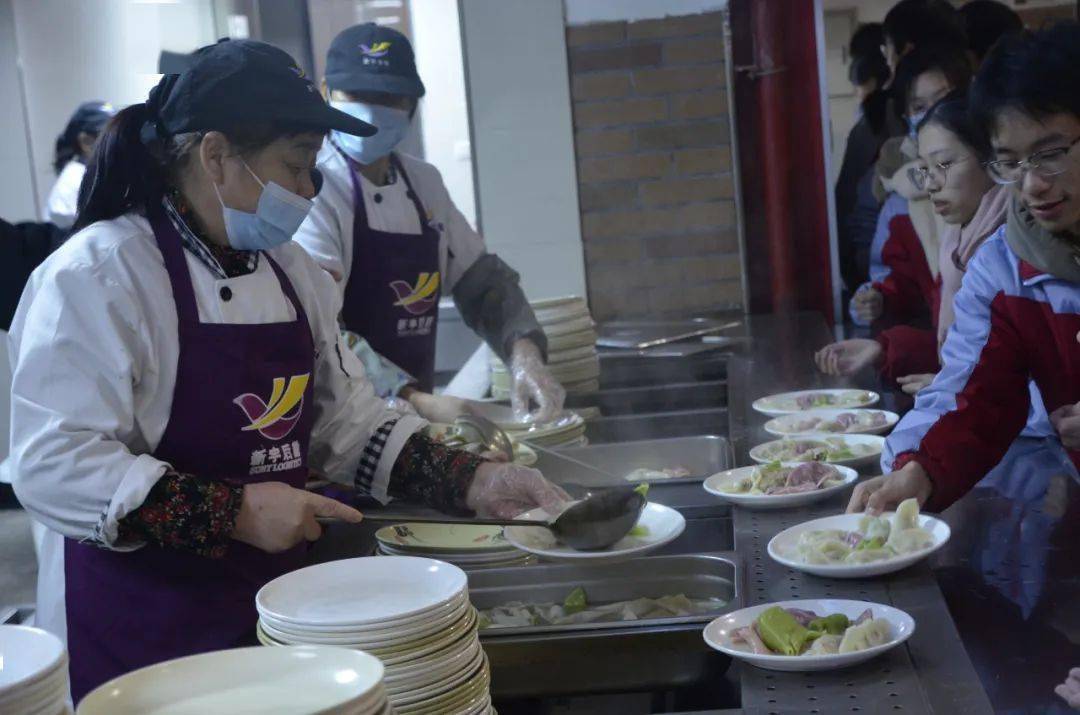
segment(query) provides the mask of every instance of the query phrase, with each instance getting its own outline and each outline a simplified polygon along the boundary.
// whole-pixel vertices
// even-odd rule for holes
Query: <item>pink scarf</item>
[[[953,299],[960,287],[967,264],[984,241],[1005,223],[1009,197],[1008,187],[995,184],[983,197],[973,218],[964,226],[949,226],[943,235],[940,246],[939,265],[942,284],[938,326],[938,336],[939,346],[943,343],[949,329],[954,321]]]

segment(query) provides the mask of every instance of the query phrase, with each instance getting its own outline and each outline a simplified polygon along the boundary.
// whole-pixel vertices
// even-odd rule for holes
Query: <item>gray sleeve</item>
[[[496,353],[505,363],[509,361],[511,348],[518,339],[527,338],[536,343],[546,360],[547,352],[547,339],[519,284],[520,275],[494,254],[483,254],[469,267],[452,290],[452,295],[466,325],[476,332]]]

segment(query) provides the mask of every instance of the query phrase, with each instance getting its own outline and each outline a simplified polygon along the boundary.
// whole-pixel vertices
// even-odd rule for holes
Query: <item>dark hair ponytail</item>
[[[164,167],[143,142],[140,136],[144,125],[151,116],[146,103],[139,103],[122,110],[106,126],[88,163],[88,167],[80,188],[78,205],[79,209],[73,232],[98,221],[114,219],[133,210],[140,210],[159,202],[164,194],[166,184]]]
[[[76,141],[72,141],[66,130],[65,132],[59,135],[55,144],[53,166],[55,172],[58,176],[67,164],[79,154],[79,150],[76,146]]]

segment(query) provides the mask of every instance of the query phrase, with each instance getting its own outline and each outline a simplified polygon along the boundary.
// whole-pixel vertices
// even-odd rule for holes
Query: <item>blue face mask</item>
[[[263,183],[244,161],[244,166],[262,188],[255,214],[225,206],[216,183],[215,191],[221,204],[229,243],[234,249],[250,251],[270,249],[284,244],[290,241],[312,208],[313,202],[289,191],[274,182]]]
[[[394,108],[355,102],[331,101],[331,106],[375,126],[378,130],[375,135],[368,137],[360,137],[332,131],[333,142],[344,151],[349,157],[362,164],[369,164],[389,154],[403,139],[409,128],[410,120],[408,111]]]
[[[909,132],[909,136],[914,139],[917,134],[917,128],[928,112],[924,111],[913,115],[909,115],[907,119]]]

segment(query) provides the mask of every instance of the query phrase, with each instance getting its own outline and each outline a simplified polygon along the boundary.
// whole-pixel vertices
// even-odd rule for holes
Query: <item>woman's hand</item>
[[[903,392],[910,395],[915,395],[930,385],[936,376],[933,372],[928,374],[915,374],[906,376],[898,377],[897,382],[900,386]]]
[[[851,299],[851,309],[857,319],[865,324],[869,324],[881,317],[884,311],[884,296],[877,288],[870,287],[857,292]]]
[[[815,354],[814,361],[819,370],[827,375],[840,376],[852,375],[867,367],[876,365],[881,359],[883,352],[881,346],[877,341],[869,339],[850,339],[831,344]]]
[[[466,505],[480,516],[490,516],[498,518],[513,518],[526,511],[539,507],[543,508],[550,515],[560,514],[570,498],[562,489],[546,480],[539,471],[510,463],[485,462],[478,468],[466,495]]]
[[[305,540],[315,541],[322,535],[322,528],[316,520],[317,516],[333,517],[352,523],[359,523],[363,518],[360,512],[338,501],[307,491],[293,488],[282,482],[266,482],[245,485],[243,499],[232,535],[235,539],[270,553],[278,553],[289,549]]]
[[[1066,405],[1055,410],[1049,417],[1051,423],[1057,432],[1062,443],[1069,450],[1080,450],[1080,403],[1073,405]]]
[[[509,368],[512,379],[511,404],[515,415],[523,416],[529,413],[530,398],[539,406],[534,421],[542,423],[553,421],[562,411],[566,394],[564,388],[553,376],[543,361],[539,348],[529,339],[520,339],[514,345]]]
[[[858,484],[855,488],[847,508],[847,513],[860,513],[865,511],[876,516],[887,510],[893,510],[903,501],[909,498],[916,498],[921,507],[931,495],[933,484],[922,466],[915,462],[910,462],[901,469],[888,475],[876,477]]]
[[[1055,687],[1055,693],[1065,700],[1071,708],[1080,710],[1080,668],[1072,668],[1069,673],[1064,683]]]
[[[432,422],[448,424],[454,422],[457,417],[466,414],[473,414],[472,401],[461,398],[444,395],[438,395],[414,390],[409,393],[407,399],[420,416]]]

